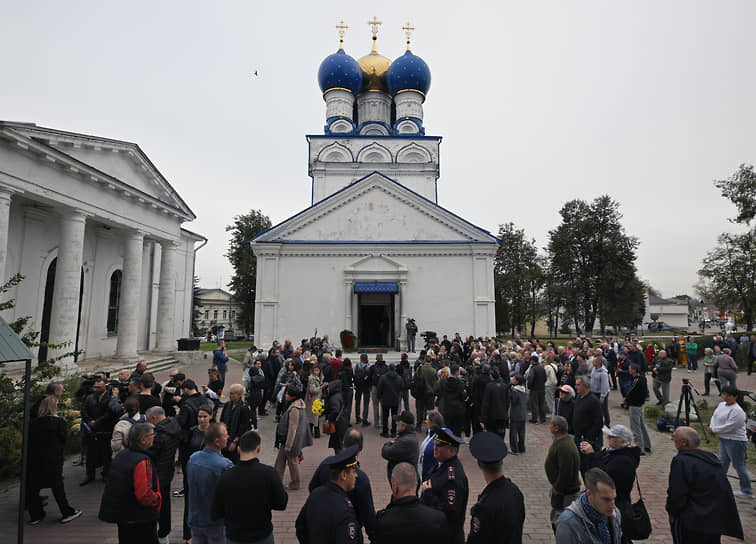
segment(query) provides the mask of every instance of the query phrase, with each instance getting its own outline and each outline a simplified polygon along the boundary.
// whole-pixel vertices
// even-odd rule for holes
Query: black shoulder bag
[[[648,513],[644,503],[639,485],[636,470],[635,475],[635,481],[640,499],[634,503],[623,503],[620,507],[621,517],[621,527],[624,536],[632,540],[642,540],[646,539],[651,535],[652,527]]]

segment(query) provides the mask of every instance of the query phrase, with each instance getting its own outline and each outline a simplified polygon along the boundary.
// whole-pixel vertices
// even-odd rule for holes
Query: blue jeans
[[[198,528],[191,528],[192,544],[224,544],[225,540],[225,526],[210,526],[212,527]]]
[[[748,445],[748,441],[741,441],[719,438],[719,457],[726,475],[731,461],[739,477],[741,490],[742,492],[750,494],[753,492],[750,476],[746,468],[745,462]]]

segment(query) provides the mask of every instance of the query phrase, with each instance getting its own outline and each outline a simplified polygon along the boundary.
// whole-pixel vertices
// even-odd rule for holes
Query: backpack
[[[424,397],[426,392],[426,387],[425,380],[420,368],[418,368],[411,380],[410,389],[411,394],[414,398],[418,399]]]
[[[356,366],[354,373],[354,383],[356,387],[363,388],[368,385],[368,370],[369,366],[365,363],[359,362]]]

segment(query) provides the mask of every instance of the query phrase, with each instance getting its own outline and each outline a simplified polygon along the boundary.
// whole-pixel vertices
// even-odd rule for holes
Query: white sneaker
[[[747,493],[740,490],[734,490],[733,493],[734,496],[740,498],[744,498],[753,499],[754,497],[753,493]]]

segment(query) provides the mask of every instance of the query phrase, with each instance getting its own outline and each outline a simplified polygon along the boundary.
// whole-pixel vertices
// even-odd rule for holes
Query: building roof
[[[688,307],[688,301],[686,300],[672,298],[670,299],[666,299],[649,293],[648,298],[649,305],[676,305]]]

